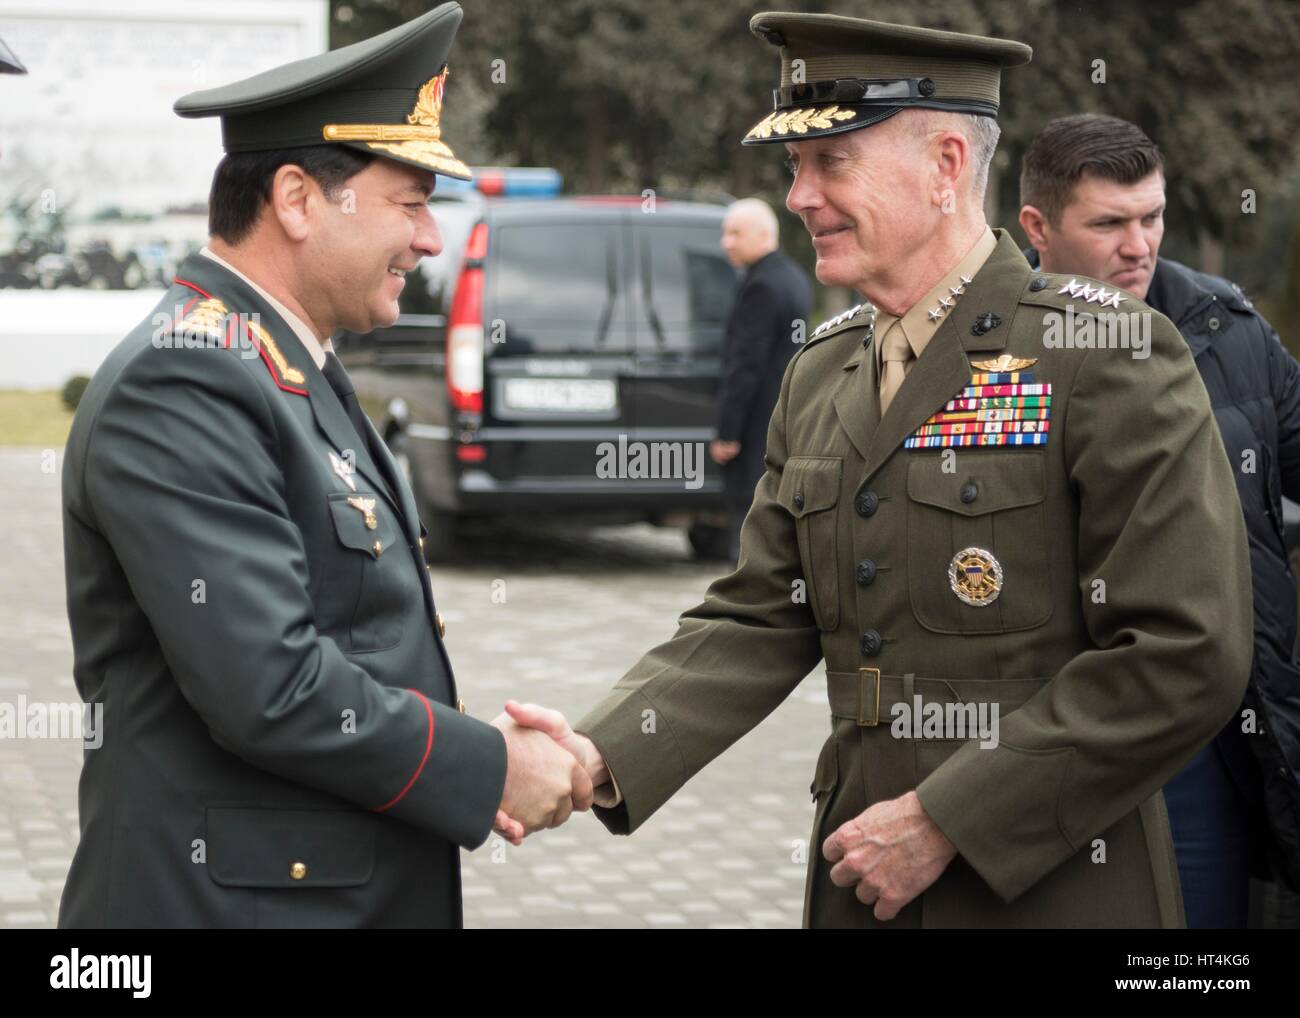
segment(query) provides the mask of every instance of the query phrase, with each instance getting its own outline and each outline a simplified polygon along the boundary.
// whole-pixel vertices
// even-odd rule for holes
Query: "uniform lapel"
[[[420,537],[419,528],[419,515],[413,492],[405,476],[392,456],[387,444],[367,416],[366,422],[369,433],[368,439],[371,447],[383,462],[379,465],[385,474],[392,479],[392,486],[399,503],[398,507],[404,523],[406,532],[412,543],[417,543]]]
[[[922,355],[912,367],[868,443],[864,480],[869,479],[919,426],[970,382],[972,371],[969,353],[1001,350],[1005,347],[1018,299],[1032,271],[1005,231],[995,231],[999,242],[952,312],[946,317]],[[988,311],[993,313],[1000,325],[976,335],[971,326]],[[878,395],[872,385],[873,412],[878,412]]]
[[[833,396],[833,403],[841,424],[858,453],[866,460],[872,438],[879,424],[879,398],[875,359],[869,339],[858,345],[843,367],[843,374]]]
[[[972,373],[951,318],[942,324],[920,358],[916,361],[881,419],[868,447],[864,480],[873,475],[912,432],[968,382]]]
[[[308,366],[303,369],[308,378],[308,390],[311,407],[317,426],[339,453],[351,450],[357,473],[364,477],[376,493],[404,518],[405,530],[410,530],[401,497],[392,494],[383,473],[370,454],[371,441],[377,442],[376,449],[384,446],[367,419],[367,426],[374,437],[369,441],[366,436],[358,435],[343,405],[323,375],[302,351]],[[300,351],[301,344],[295,344]]]

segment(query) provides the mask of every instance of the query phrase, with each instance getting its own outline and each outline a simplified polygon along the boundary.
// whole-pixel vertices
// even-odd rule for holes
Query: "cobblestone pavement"
[[[824,678],[817,671],[766,721],[703,771],[631,838],[612,838],[591,815],[578,815],[560,830],[539,833],[517,849],[495,839],[464,858],[465,925],[472,927],[791,927],[799,925],[812,806],[808,790],[817,750],[828,731]],[[435,589],[462,695],[473,714],[489,720],[509,697],[557,707],[574,720],[646,650],[672,634],[678,613],[698,602],[718,567],[693,563],[681,533],[633,525],[581,532],[535,531],[468,537],[456,561],[435,569]],[[17,496],[9,498],[10,546],[0,565],[0,595],[10,640],[0,663],[0,703],[76,701],[64,599],[58,458],[40,450],[0,449],[0,466]],[[0,739],[0,927],[53,927],[64,879],[77,841],[77,784],[82,750],[78,741]]]

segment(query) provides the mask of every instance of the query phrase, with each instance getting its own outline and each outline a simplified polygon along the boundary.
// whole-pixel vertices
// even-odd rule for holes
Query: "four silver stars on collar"
[[[1110,306],[1118,309],[1120,302],[1128,298],[1121,295],[1118,290],[1111,292],[1102,287],[1093,287],[1089,284],[1079,282],[1073,278],[1059,290],[1057,294],[1068,294],[1072,297],[1077,298],[1082,297],[1087,303],[1097,303],[1101,306]]]
[[[938,321],[948,310],[955,306],[959,297],[964,294],[966,287],[974,280],[963,275],[960,278],[961,286],[948,288],[951,300],[945,297],[940,298],[938,305],[927,312],[927,319],[932,322]]]

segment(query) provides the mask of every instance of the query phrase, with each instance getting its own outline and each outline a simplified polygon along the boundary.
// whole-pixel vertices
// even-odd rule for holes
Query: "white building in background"
[[[102,239],[116,248],[161,240],[178,249],[201,244],[207,232],[203,215],[168,212],[205,205],[214,167],[222,155],[217,119],[183,120],[172,113],[172,102],[187,92],[223,84],[328,49],[329,0],[11,0],[0,0],[0,34],[29,70],[28,76],[6,75],[0,86],[0,210],[17,197],[63,212],[69,246]],[[146,315],[161,295],[148,291],[89,293],[72,290],[0,290],[0,389],[59,387],[72,374],[90,374],[124,333]],[[110,208],[120,210],[127,220],[95,221]],[[0,255],[8,252],[13,237],[0,235]]]
[[[183,120],[172,113],[172,102],[187,92],[220,85],[328,49],[328,0],[0,0],[0,34],[29,69],[29,75],[7,77],[0,95],[0,188],[9,189],[17,175],[51,189],[64,206],[75,207],[79,218],[109,207],[147,214],[206,201],[213,166],[222,155],[217,119]]]

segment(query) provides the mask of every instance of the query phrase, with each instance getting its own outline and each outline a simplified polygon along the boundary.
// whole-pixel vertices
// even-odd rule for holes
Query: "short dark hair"
[[[1035,137],[1023,159],[1020,183],[1021,205],[1033,205],[1053,224],[1059,223],[1061,214],[1070,202],[1076,184],[1085,174],[1122,184],[1136,183],[1154,172],[1163,170],[1164,160],[1159,148],[1138,126],[1116,117],[1097,114],[1076,114],[1052,119]]]
[[[209,197],[209,233],[231,244],[238,244],[250,233],[270,196],[275,173],[286,164],[295,164],[319,184],[327,197],[332,200],[340,187],[353,176],[363,170],[376,158],[374,154],[339,145],[323,144],[297,148],[226,154],[216,168]]]

